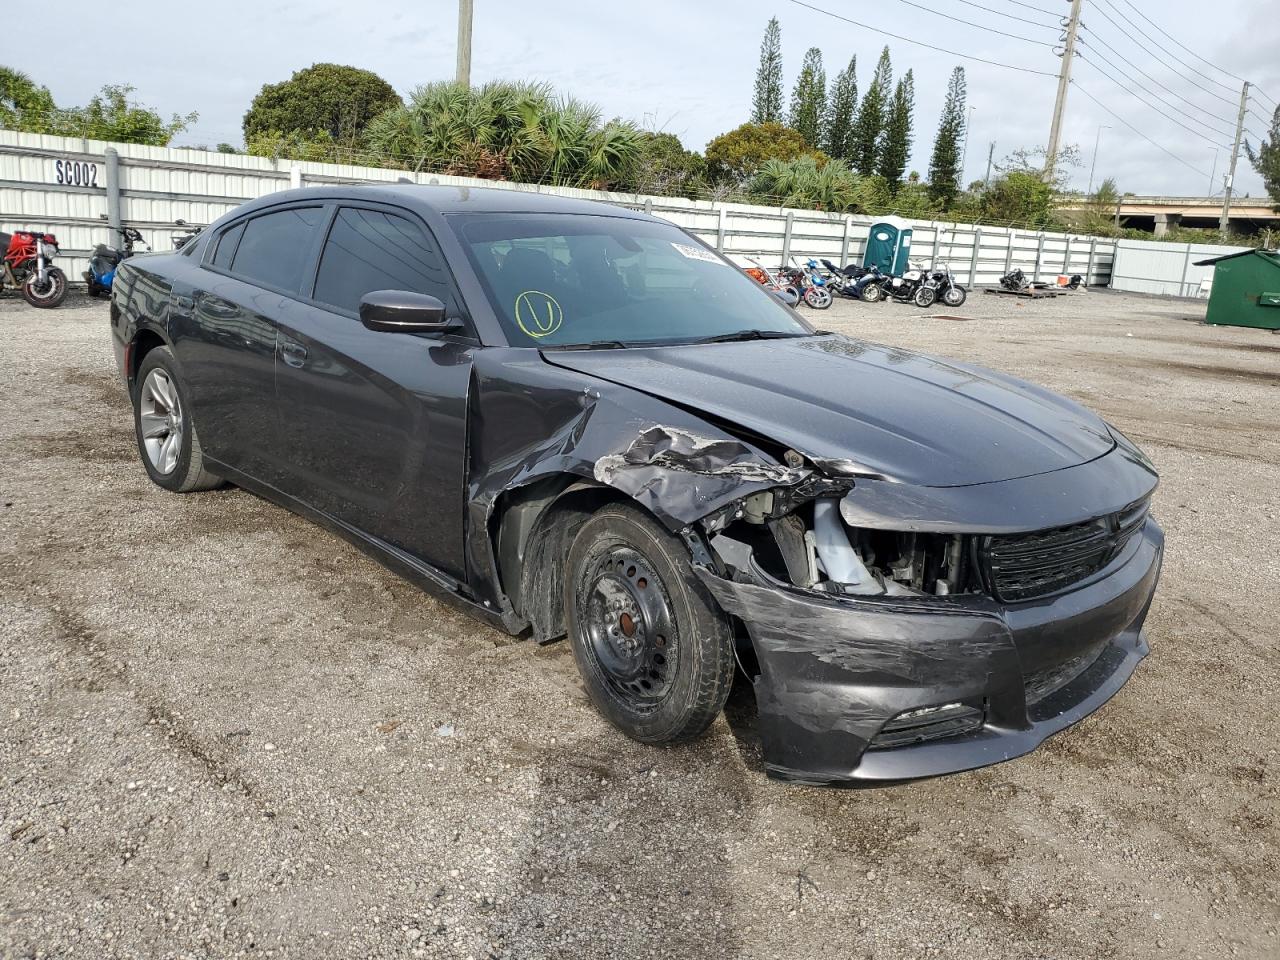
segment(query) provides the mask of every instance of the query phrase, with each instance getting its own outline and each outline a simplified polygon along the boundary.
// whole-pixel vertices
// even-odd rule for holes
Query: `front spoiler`
[[[1075,590],[1040,601],[1003,606],[986,597],[829,597],[780,584],[753,566],[748,582],[730,581],[698,567],[699,576],[726,611],[744,621],[760,664],[755,686],[765,769],[771,776],[804,783],[883,782],[935,776],[985,766],[1028,753],[1047,738],[1095,711],[1122,687],[1149,650],[1141,629],[1159,576],[1164,536],[1153,519],[1108,568]],[[956,702],[979,705],[986,715],[981,727],[967,734],[886,749],[867,749],[886,723],[904,712]],[[1028,706],[1027,675],[1100,650],[1089,666],[1062,687]]]

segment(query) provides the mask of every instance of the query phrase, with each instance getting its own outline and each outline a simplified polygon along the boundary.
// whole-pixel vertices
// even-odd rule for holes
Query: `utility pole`
[[[1045,171],[1045,181],[1052,181],[1054,177],[1071,74],[1072,64],[1074,58],[1083,0],[1071,0],[1071,9],[1065,27],[1064,45],[1056,100],[1046,154]]]
[[[1224,201],[1219,227],[1221,237],[1226,238],[1229,227],[1229,218],[1233,187],[1233,183],[1243,132],[1244,121],[1247,108],[1250,83],[1246,81],[1243,83],[1235,137],[1230,159],[1228,172],[1225,178]]]
[[[994,152],[996,142],[990,142],[986,174],[984,184],[984,189],[989,189],[990,186]]]
[[[473,9],[473,0],[459,0],[456,83],[468,88],[470,84],[472,33]]]
[[[968,114],[965,126],[965,136],[962,154],[960,173],[960,181],[964,180],[967,158],[967,151],[972,123],[973,114],[976,109],[975,105],[968,108]]]

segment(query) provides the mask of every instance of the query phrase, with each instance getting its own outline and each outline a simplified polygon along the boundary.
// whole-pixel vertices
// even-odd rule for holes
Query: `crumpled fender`
[[[750,494],[771,488],[797,486],[815,475],[809,468],[784,466],[756,447],[678,407],[629,388],[546,363],[532,350],[494,348],[477,353],[472,374],[471,420],[468,479],[468,567],[475,595],[494,598],[510,630],[524,626],[502,590],[494,550],[493,514],[501,496],[550,477],[568,475],[621,490],[675,533]]]

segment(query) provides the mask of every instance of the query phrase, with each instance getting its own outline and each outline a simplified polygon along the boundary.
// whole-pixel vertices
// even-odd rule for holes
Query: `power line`
[[[1176,59],[1179,56],[1162,45],[1131,20],[1108,0],[1100,0],[1105,3],[1135,31],[1163,52]],[[1188,64],[1188,68],[1194,73],[1206,80],[1229,91],[1233,91],[1232,87],[1219,81]],[[1100,13],[1114,24],[1115,22],[1106,12],[1099,7],[1095,7]],[[1117,23],[1117,28],[1123,30]],[[1188,78],[1182,77],[1193,83]]]
[[[1107,79],[1132,95],[1146,106],[1170,121],[1176,124],[1189,133],[1217,147],[1222,147],[1226,145],[1207,136],[1184,123],[1180,120],[1166,113],[1154,104],[1140,96],[1131,89],[1101,68],[1096,62],[1082,56],[1082,60]]]
[[[1061,29],[1058,23],[1048,24],[1042,21],[1025,18],[969,0],[958,0],[960,3],[995,14],[1000,17],[1055,31]]]
[[[1220,100],[1230,106],[1234,107],[1236,102],[1215,92],[1210,90],[1187,77],[1183,76],[1179,74],[1175,71],[1171,71],[1176,76],[1195,87],[1203,92]],[[1095,7],[1096,10],[1105,18],[1118,30],[1122,33],[1129,33],[1118,23],[1104,10],[1100,7]],[[1165,50],[1170,56],[1176,56],[1169,51]],[[1193,101],[1187,100],[1188,104]],[[1131,36],[1127,39],[1133,39]],[[1217,84],[1220,86],[1225,86],[1221,84]],[[1134,69],[1138,69],[1136,65]],[[1218,81],[1210,81],[1216,83]],[[1143,36],[1147,36],[1144,33]],[[1118,13],[1120,11],[1115,11]],[[1119,14],[1122,16],[1124,14]],[[1231,89],[1227,88],[1223,87],[1226,89]],[[1144,74],[1148,76],[1150,75]],[[1174,91],[1170,91],[1171,93]],[[1182,99],[1186,99],[1185,97]]]
[[[1159,24],[1148,17],[1130,0],[1122,0],[1125,4],[1136,12],[1139,17],[1148,23],[1169,40],[1182,49],[1214,69],[1240,82],[1244,82],[1245,78],[1236,75],[1214,64],[1183,44],[1163,29]]]
[[[1072,80],[1072,84],[1084,95],[1114,118],[1140,137],[1192,171],[1201,177],[1206,177],[1205,173],[1154,140],[1135,127],[1128,121],[1109,108],[1100,100],[1091,94],[1076,81]]]
[[[1052,45],[1047,42],[1033,39],[1019,34],[1004,31],[945,13],[912,0],[899,0],[897,1],[935,16],[990,33],[996,34],[1035,45],[1048,47]]]
[[[1223,136],[1232,136],[1232,131],[1217,127],[1188,113],[1182,108],[1166,99],[1148,88],[1139,81],[1102,55],[1092,51],[1090,56],[1102,61],[1139,89],[1143,91],[1170,108],[1180,113],[1188,119]],[[1135,66],[1134,68],[1143,75],[1154,81],[1157,85],[1171,93],[1168,89]],[[1116,53],[1116,56],[1120,58],[1123,62],[1128,63],[1133,66],[1130,62],[1124,59],[1120,54]],[[1181,98],[1185,102],[1195,106],[1191,101]],[[1106,49],[1114,51],[1109,45]],[[1084,58],[1082,53],[1082,58],[1087,60],[1090,58]],[[1202,111],[1211,116],[1207,111]]]
[[[1049,77],[1056,77],[1055,73],[999,62],[961,53],[872,26],[798,0],[788,0],[793,4],[830,17],[860,28],[898,40],[963,59],[1008,69],[1024,73]]]
[[[1044,13],[1056,18],[1061,18],[1061,13],[1053,11],[1019,0],[1007,0],[1007,2],[1014,4],[1018,6]]]

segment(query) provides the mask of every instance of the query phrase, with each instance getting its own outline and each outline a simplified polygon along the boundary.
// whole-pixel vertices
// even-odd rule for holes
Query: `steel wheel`
[[[165,370],[156,367],[149,372],[140,388],[139,399],[140,431],[144,449],[153,469],[161,475],[169,475],[176,469],[183,439],[183,417],[176,387]]]
[[[883,291],[879,284],[874,282],[870,282],[863,287],[861,293],[861,298],[864,302],[871,303],[877,302],[881,300],[883,295]]]
[[[965,302],[967,295],[965,288],[956,285],[952,285],[944,292],[943,299],[944,304],[950,307],[956,307],[960,306]]]
[[[59,306],[66,295],[68,287],[66,278],[62,271],[55,267],[50,267],[46,272],[46,279],[41,283],[37,273],[32,272],[22,285],[21,291],[24,299],[33,306],[43,308],[51,308]]]
[[[921,286],[916,292],[913,298],[915,304],[921,307],[928,307],[933,304],[936,298],[936,291],[933,287]]]
[[[636,712],[651,712],[668,695],[676,668],[679,648],[671,601],[650,563],[632,548],[618,543],[596,558],[586,578],[586,590],[581,599],[582,625],[593,658],[611,692]]]

